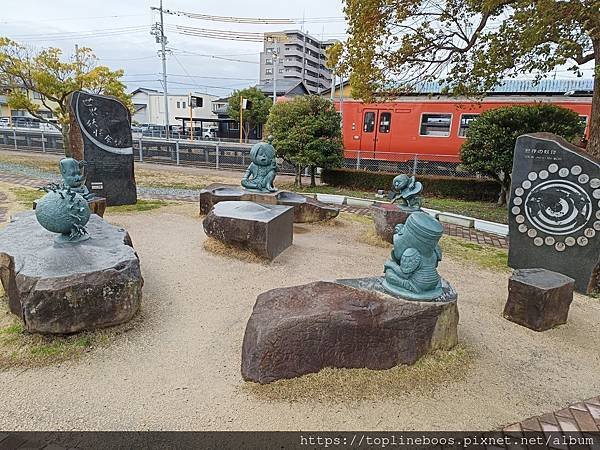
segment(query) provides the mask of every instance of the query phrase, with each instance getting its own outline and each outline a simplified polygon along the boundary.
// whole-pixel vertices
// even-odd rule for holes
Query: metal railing
[[[133,141],[134,159],[141,162],[201,167],[226,170],[245,170],[250,163],[250,150],[253,143],[242,143],[204,140],[200,141],[192,141],[185,139],[174,139],[154,138],[135,134]],[[425,154],[363,151],[347,151],[341,167],[353,169],[378,172],[405,173],[468,177],[478,176],[476,174],[465,170],[461,167],[459,157],[455,155]],[[59,154],[64,153],[62,136],[59,132],[14,128],[0,128],[0,149],[22,151],[44,152]],[[294,174],[294,166],[279,158],[278,163],[279,174]]]

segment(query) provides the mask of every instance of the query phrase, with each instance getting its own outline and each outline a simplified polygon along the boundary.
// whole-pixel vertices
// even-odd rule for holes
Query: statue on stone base
[[[392,204],[393,203],[400,202],[400,207],[409,209],[418,210],[421,208],[422,198],[419,194],[422,192],[423,188],[422,183],[416,180],[414,176],[410,177],[402,173],[394,178],[392,186],[393,191],[390,194]]]
[[[443,293],[441,278],[437,270],[438,264],[442,257],[440,248],[438,243],[443,233],[443,227],[437,220],[425,213],[418,211],[410,215],[405,224],[396,225],[393,238],[393,248],[390,259],[384,265],[384,279],[383,284],[386,289],[395,295],[411,300],[426,301],[440,297]]]
[[[275,150],[271,143],[272,138],[270,136],[267,142],[261,142],[254,145],[251,149],[250,154],[251,162],[241,181],[241,185],[246,189],[264,192],[276,192],[277,190],[273,185],[277,170],[276,162],[275,158],[276,154]]]

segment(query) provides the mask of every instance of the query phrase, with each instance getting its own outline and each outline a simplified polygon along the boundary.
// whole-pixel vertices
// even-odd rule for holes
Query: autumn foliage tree
[[[346,44],[347,62],[352,71],[350,80],[354,96],[368,100],[378,96],[412,90],[416,84],[425,81],[441,81],[451,94],[476,94],[488,91],[503,79],[523,74],[533,75],[538,81],[557,67],[565,67],[575,73],[580,73],[582,64],[595,62],[595,82],[590,123],[590,137],[587,149],[593,155],[600,156],[600,49],[600,0],[345,0],[345,12],[349,25],[349,38]]]
[[[69,58],[64,58],[61,50],[57,48],[48,48],[37,51],[6,38],[0,37],[0,84],[8,93],[8,103],[11,108],[26,110],[33,116],[57,128],[63,134],[65,153],[71,155],[69,140],[69,113],[68,96],[79,89],[93,93],[114,96],[131,108],[132,104],[124,83],[119,80],[124,74],[123,70],[112,71],[107,66],[96,66],[97,59],[90,48],[80,47]],[[58,124],[50,121],[41,112],[42,107],[51,112],[58,120]],[[41,105],[33,100],[33,93],[37,94]]]

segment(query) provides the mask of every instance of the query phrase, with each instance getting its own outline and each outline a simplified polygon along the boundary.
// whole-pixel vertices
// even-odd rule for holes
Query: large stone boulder
[[[294,223],[300,223],[318,222],[332,219],[338,216],[340,210],[336,207],[299,194],[287,191],[280,191],[272,193],[252,191],[236,186],[215,183],[208,186],[200,192],[200,210],[201,214],[208,214],[214,205],[223,201],[249,201],[257,203],[290,206],[294,207]]]
[[[203,222],[204,231],[209,236],[224,242],[255,253],[267,259],[273,259],[291,245],[293,240],[293,227],[294,211],[293,207],[269,204],[260,204],[248,201],[225,201],[216,204]]]
[[[39,225],[32,211],[17,215],[0,233],[0,278],[7,294],[10,310],[22,319],[27,330],[31,332],[64,334],[110,326],[126,322],[134,316],[140,307],[143,282],[138,258],[132,247],[131,239],[126,231],[109,224],[96,215],[91,216],[87,226],[90,236],[89,240],[77,243],[56,244],[54,240],[55,234],[46,230]]]
[[[373,218],[376,234],[389,243],[393,243],[393,238],[395,226],[398,224],[404,224],[410,215],[414,211],[400,208],[400,207],[394,204],[384,203],[377,203],[371,207],[371,213]]]
[[[567,322],[568,314],[573,299],[574,279],[559,273],[543,269],[536,268],[515,270],[509,280],[508,291],[508,297],[504,311],[504,317],[511,321],[536,331],[544,331]]]
[[[259,295],[247,325],[243,342],[241,371],[244,379],[264,384],[280,379],[291,378],[318,371],[326,367],[350,368],[388,369],[399,364],[413,364],[426,353],[438,349],[450,349],[457,344],[458,309],[455,294],[452,301],[430,302],[419,302],[402,300],[375,289],[370,290],[352,287],[335,282],[319,282],[271,290]]]

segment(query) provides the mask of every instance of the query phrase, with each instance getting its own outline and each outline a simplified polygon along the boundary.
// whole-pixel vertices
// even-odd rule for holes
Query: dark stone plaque
[[[112,97],[91,94],[80,91],[71,94],[70,102],[71,114],[71,129],[70,133],[74,156],[85,160],[87,164],[85,170],[87,178],[86,183],[89,190],[98,196],[106,197],[108,206],[131,204],[137,203],[137,194],[134,173],[134,167],[130,113],[123,103]]]
[[[589,293],[600,290],[600,161],[559,137],[549,133],[535,133],[519,137],[515,146],[509,214],[510,245],[509,256],[509,266],[515,269],[543,268],[569,276],[575,280],[575,289],[580,292]]]

